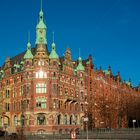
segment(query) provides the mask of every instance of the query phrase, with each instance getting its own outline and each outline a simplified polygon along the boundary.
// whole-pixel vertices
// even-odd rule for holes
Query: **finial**
[[[41,7],[39,15],[41,21],[42,19],[43,21],[43,17],[42,4],[42,0],[41,1]]]
[[[111,71],[111,66],[109,64],[108,69],[108,71]]]
[[[82,58],[80,56],[81,55],[80,52],[80,47],[79,50],[79,57],[78,60],[80,64],[82,62]]]
[[[120,71],[118,71],[118,76],[120,76]]]
[[[41,6],[40,4],[41,8],[41,12],[42,10],[42,0],[41,1]]]
[[[53,44],[54,42],[54,32],[52,32],[53,38]]]
[[[30,42],[30,31],[28,31],[28,42]]]
[[[53,37],[52,48],[54,50],[55,50],[55,46],[54,39],[54,32],[52,32]]]
[[[79,49],[79,58],[80,56],[80,47]]]
[[[28,41],[27,46],[27,50],[30,50],[31,49],[30,36],[30,32],[28,32]]]

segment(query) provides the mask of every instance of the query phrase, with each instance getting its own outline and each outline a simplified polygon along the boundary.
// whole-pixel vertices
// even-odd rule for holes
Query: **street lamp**
[[[133,124],[133,129],[135,129],[135,126],[136,120],[132,120]]]
[[[88,102],[87,101],[87,97],[84,103],[85,103],[85,109],[84,107],[85,112],[85,116],[83,121],[85,122],[86,126],[87,138],[87,140],[88,140],[88,122],[89,120],[87,110]]]
[[[88,120],[89,122],[88,117],[84,117],[84,121],[87,125],[87,130],[86,128],[87,136],[87,140],[88,140]]]
[[[6,130],[8,126],[8,124],[6,123],[4,123],[5,133],[5,140],[7,139],[7,134]]]

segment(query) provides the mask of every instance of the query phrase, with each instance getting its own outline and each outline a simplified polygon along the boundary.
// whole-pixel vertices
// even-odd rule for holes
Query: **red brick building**
[[[1,99],[0,97],[1,109],[1,125],[3,128],[5,124],[8,131],[11,132],[20,130],[21,128],[24,129],[24,132],[45,132],[50,133],[58,131],[68,132],[74,129],[77,130],[83,128],[83,124],[82,119],[84,115],[85,107],[85,103],[87,96],[85,88],[85,70],[82,64],[82,59],[79,57],[76,67],[74,62],[72,61],[70,49],[68,48],[62,58],[59,57],[56,52],[56,46],[53,39],[52,50],[48,53],[48,47],[46,35],[47,29],[44,23],[43,14],[42,8],[39,14],[39,22],[36,27],[36,42],[35,48],[31,48],[30,42],[28,42],[27,47],[27,51],[16,56],[12,58],[7,58],[4,64],[1,68],[0,73],[0,91]]]
[[[88,117],[88,129],[104,127],[111,127],[115,128],[122,127],[127,127],[130,119],[136,119],[138,122],[140,115],[138,106],[139,104],[140,88],[132,88],[131,83],[129,82],[122,82],[119,72],[117,76],[113,76],[110,67],[107,71],[99,70],[94,70],[94,66],[90,55],[87,60],[82,61],[80,56],[77,61],[72,61],[70,49],[67,49],[63,57],[59,57],[56,51],[56,46],[53,39],[50,53],[48,50],[48,45],[46,36],[47,28],[44,22],[42,8],[39,15],[39,22],[36,27],[36,38],[35,47],[31,48],[30,42],[28,41],[26,51],[12,58],[7,58],[0,70],[0,126],[10,132],[14,132],[22,130],[26,133],[35,132],[41,133],[64,132],[69,132],[72,130],[84,129],[85,124],[83,121],[84,116]]]
[[[89,115],[88,113],[89,121],[89,129],[98,128],[122,128],[135,127],[139,127],[140,119],[140,86],[136,87],[132,87],[130,79],[129,81],[123,81],[121,78],[120,73],[119,71],[117,75],[113,75],[110,67],[109,65],[108,70],[104,70],[100,69],[94,70],[91,55],[88,60],[88,62],[86,59],[86,63],[84,62],[86,69],[87,78],[86,82],[87,96],[88,105],[88,109]],[[133,124],[133,120],[136,120],[135,124]]]

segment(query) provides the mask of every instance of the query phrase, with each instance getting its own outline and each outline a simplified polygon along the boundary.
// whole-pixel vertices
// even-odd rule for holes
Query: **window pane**
[[[36,93],[47,93],[46,84],[42,83],[38,83],[36,86]]]

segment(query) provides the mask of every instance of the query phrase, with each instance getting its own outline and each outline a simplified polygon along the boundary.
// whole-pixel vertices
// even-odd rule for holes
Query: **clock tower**
[[[42,5],[42,0],[41,3],[41,9],[39,15],[39,22],[36,27],[36,45],[40,45],[40,44],[44,45],[48,45],[47,44],[46,34],[47,28],[44,22],[43,16]]]

